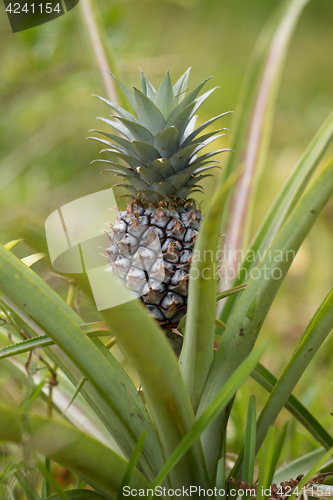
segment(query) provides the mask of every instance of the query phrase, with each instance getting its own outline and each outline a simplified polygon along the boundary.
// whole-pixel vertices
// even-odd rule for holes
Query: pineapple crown
[[[187,87],[190,67],[172,87],[169,70],[156,91],[140,69],[142,90],[133,87],[134,94],[127,89],[115,76],[111,74],[130,103],[136,115],[132,114],[109,100],[96,96],[107,104],[118,115],[111,115],[112,120],[98,117],[122,135],[116,135],[93,129],[108,139],[91,137],[107,146],[102,152],[110,153],[111,160],[102,159],[94,160],[106,162],[109,167],[103,171],[110,171],[125,178],[125,183],[119,185],[125,187],[134,199],[154,203],[164,201],[177,202],[186,201],[191,194],[203,189],[197,182],[210,175],[206,172],[217,167],[218,161],[211,159],[214,155],[230,149],[216,150],[199,156],[198,153],[211,142],[222,136],[225,128],[199,135],[204,130],[218,119],[231,112],[223,113],[207,121],[195,129],[196,111],[205,100],[217,87],[210,90],[198,97],[201,90],[210,77],[205,80],[190,92]],[[119,159],[127,162],[127,167],[118,163]]]

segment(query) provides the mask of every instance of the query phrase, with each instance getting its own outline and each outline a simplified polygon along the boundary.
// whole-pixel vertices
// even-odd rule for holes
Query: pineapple
[[[107,170],[123,177],[125,181],[121,186],[126,189],[130,198],[126,211],[119,211],[116,222],[109,233],[110,247],[106,250],[111,272],[117,275],[143,301],[153,317],[166,329],[177,326],[186,311],[190,265],[196,237],[202,216],[192,194],[203,189],[197,182],[210,175],[206,173],[218,165],[211,157],[227,149],[210,152],[202,155],[198,154],[206,145],[221,136],[222,129],[199,135],[207,127],[227,113],[216,116],[195,129],[196,111],[203,102],[215,89],[210,90],[198,98],[201,89],[209,79],[205,80],[192,91],[188,91],[187,85],[189,68],[172,88],[168,70],[157,91],[141,71],[142,91],[134,87],[134,95],[113,75],[135,112],[136,117],[112,102],[98,96],[118,114],[110,119],[99,118],[121,134],[117,135],[95,130],[107,139],[92,137],[108,147],[102,150],[110,155],[110,159],[94,160],[108,162]],[[119,165],[119,160],[124,161],[128,166]]]

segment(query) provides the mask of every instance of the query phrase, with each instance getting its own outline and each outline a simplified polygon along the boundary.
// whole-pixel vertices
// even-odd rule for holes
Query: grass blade
[[[292,393],[285,404],[285,408],[307,429],[318,442],[327,449],[333,446],[333,439],[318,421],[302,404]],[[251,375],[253,379],[257,381],[260,385],[270,392],[272,391],[278,379],[262,365],[259,362],[254,371]]]
[[[333,288],[323,302],[312,319],[301,339],[301,340],[293,355],[273,389],[258,420],[257,431],[257,450],[259,449],[269,426],[274,422],[303,373],[308,366],[313,357],[329,334],[333,327]]]
[[[283,425],[281,430],[278,435],[277,439],[275,443],[273,455],[271,463],[270,478],[270,483],[268,484],[272,484],[273,478],[277,465],[279,459],[284,445],[288,426],[288,421],[286,421]]]
[[[79,382],[71,399],[63,413],[63,415],[65,414],[68,409],[74,401],[77,396],[81,390],[84,384],[87,380],[85,377],[82,377]]]
[[[260,449],[269,428],[275,421],[278,415],[287,402],[291,395],[292,391],[311,360],[332,329],[333,321],[333,288],[321,305],[304,333],[300,342],[293,355],[279,379],[275,384],[267,401],[258,419],[257,427],[256,452]],[[233,470],[235,476],[239,477],[242,465],[243,453],[240,454]],[[328,435],[329,439],[325,441],[325,445],[333,442],[332,438]]]
[[[44,348],[48,346],[54,345],[55,343],[49,336],[45,335],[39,337],[30,339],[7,346],[0,349],[0,360],[11,356],[20,354],[36,349],[40,348]],[[96,331],[92,331],[88,333],[88,337],[92,338],[96,336],[110,336],[110,331],[104,332],[98,330]],[[4,296],[5,301],[7,302]]]
[[[220,490],[226,491],[225,490],[225,460],[226,459],[222,458],[218,461],[217,469],[216,482],[217,494],[217,498],[221,499],[225,499],[225,495],[223,496],[219,494]]]
[[[285,422],[276,440],[274,439],[275,435],[275,431],[274,427],[270,427],[266,436],[259,465],[259,474],[257,492],[257,499],[267,498],[271,496],[270,486],[272,485],[273,478],[278,460],[280,456],[285,439],[288,422]]]
[[[305,476],[302,479],[297,486],[293,491],[289,497],[289,500],[295,500],[296,496],[298,496],[302,489],[306,484],[325,464],[332,456],[333,452],[333,447],[325,453],[323,457],[321,457]]]
[[[180,359],[180,364],[184,380],[189,393],[194,411],[196,411],[198,406],[200,397],[213,359],[214,347],[214,335],[215,323],[217,282],[216,278],[217,264],[217,253],[223,208],[226,201],[228,191],[238,177],[234,175],[229,178],[227,182],[219,188],[201,224],[194,251],[199,257],[192,261],[189,283],[189,290],[186,325],[186,333]]]
[[[84,431],[90,431],[95,437],[103,442],[107,442],[108,446],[118,454],[126,457],[125,453],[130,457],[132,451],[135,447],[135,441],[126,443],[128,447],[126,452],[126,447],[120,448],[117,434],[121,435],[122,429],[114,412],[103,398],[95,389],[91,383],[87,382],[82,389],[81,392],[84,401],[80,401],[80,412],[83,412],[86,416],[84,425],[76,420],[74,416],[70,416],[73,423]],[[83,374],[76,365],[59,349],[52,349],[45,347],[44,349],[45,353],[51,361],[64,374],[61,380],[61,387],[67,387],[66,394],[67,398],[71,390],[70,383],[75,388],[78,384]],[[6,303],[10,306],[12,314],[15,314],[15,318],[21,328],[25,330],[28,335],[44,335],[45,333],[38,324],[11,302],[9,305],[6,298]],[[55,411],[61,415],[62,411],[54,404]],[[42,392],[40,395],[41,399],[45,402],[46,395]],[[22,373],[16,367],[17,377]],[[146,472],[145,464],[143,462],[142,469]],[[145,460],[143,454],[139,461]],[[100,423],[102,423],[105,428],[101,428]],[[108,350],[104,347],[104,354]],[[107,429],[108,434],[104,433]]]
[[[28,500],[41,500],[40,497],[29,481],[20,470],[17,470],[14,475],[21,487]]]
[[[16,239],[18,240],[13,240],[5,244],[4,246],[7,250],[11,250],[15,245],[21,241],[23,241],[23,239]]]
[[[143,445],[146,435],[146,433],[143,433],[140,437],[138,441],[134,451],[131,457],[125,474],[123,479],[122,486],[119,491],[118,495],[117,500],[122,500],[124,497],[123,490],[124,486],[128,486],[130,484],[130,480],[133,474],[137,464]]]
[[[217,300],[218,301],[233,295],[236,294],[237,294],[245,289],[247,285],[245,284],[243,284],[238,286],[218,293],[216,298]]]
[[[32,404],[38,397],[42,391],[45,384],[46,384],[46,380],[42,380],[39,384],[35,386],[33,390],[27,399],[20,406],[23,411],[23,412],[27,412],[30,408]]]
[[[248,482],[250,486],[253,484],[254,470],[255,455],[256,431],[256,402],[255,397],[253,394],[250,398],[249,403],[247,417],[246,429],[244,445],[244,461],[243,482]]]
[[[22,262],[29,267],[30,267],[35,263],[42,259],[46,255],[43,253],[35,253],[37,254],[30,255],[21,259]]]
[[[271,479],[270,474],[272,467],[273,458],[274,452],[274,441],[275,431],[274,427],[270,427],[264,442],[259,463],[259,475],[258,479],[256,500],[261,500],[268,497],[267,490],[271,484]]]
[[[51,484],[49,480],[45,477],[44,476],[42,487],[42,498],[44,499],[47,497],[51,496],[52,491],[51,490]],[[45,467],[48,472],[51,473],[51,464],[50,459],[46,457],[45,460]]]
[[[60,500],[68,500],[66,495],[64,491],[56,481],[47,467],[40,462],[38,464],[37,462],[37,467],[43,476],[45,481],[47,481],[49,485],[52,485]]]
[[[273,483],[279,484],[283,481],[287,481],[291,478],[296,478],[299,474],[303,474],[310,470],[318,460],[320,458],[324,455],[326,450],[322,448],[318,448],[311,452],[298,458],[290,463],[279,468],[276,472],[273,478]]]

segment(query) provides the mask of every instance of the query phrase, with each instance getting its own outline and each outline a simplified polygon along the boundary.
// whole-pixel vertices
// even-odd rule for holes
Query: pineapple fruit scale
[[[116,77],[112,75],[134,110],[135,115],[99,96],[117,114],[110,119],[98,118],[116,130],[117,135],[96,130],[103,138],[92,137],[107,146],[102,152],[106,152],[110,159],[98,159],[109,164],[106,170],[124,178],[124,183],[118,185],[125,188],[130,198],[127,209],[118,213],[116,223],[108,233],[110,246],[106,249],[110,272],[114,273],[142,300],[153,317],[166,329],[177,326],[186,312],[190,266],[196,237],[202,216],[196,202],[191,196],[197,191],[202,192],[202,187],[197,183],[209,176],[207,172],[216,167],[218,162],[211,157],[227,149],[219,150],[200,155],[201,150],[211,142],[221,136],[226,128],[199,134],[227,112],[216,116],[195,129],[196,111],[215,88],[198,97],[201,90],[209,78],[192,90],[187,88],[189,68],[172,87],[168,70],[157,91],[141,71],[141,91],[134,87],[134,93],[130,92]],[[118,162],[125,162],[127,167]]]

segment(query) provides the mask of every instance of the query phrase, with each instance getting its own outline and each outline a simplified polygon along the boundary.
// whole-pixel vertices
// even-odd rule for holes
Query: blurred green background
[[[89,163],[98,156],[99,148],[96,142],[86,140],[89,129],[97,127],[96,116],[109,116],[109,109],[90,94],[106,95],[83,20],[80,4],[68,14],[47,24],[16,34],[11,33],[4,7],[1,3],[0,30],[1,42],[0,65],[0,97],[1,103],[0,126],[0,243],[23,237],[26,241],[14,250],[20,256],[45,248],[44,221],[49,214],[62,205],[82,196],[107,188],[117,182],[111,174],[99,174],[100,166]],[[221,87],[206,101],[200,112],[200,122],[235,107],[242,80],[256,39],[265,22],[279,2],[275,0],[99,0],[96,6],[100,14],[100,22],[107,35],[107,48],[112,67],[115,60],[118,74],[127,85],[139,85],[139,66],[156,86],[169,68],[174,83],[187,67],[192,66],[190,81],[198,83],[208,76],[213,75],[212,85]],[[271,202],[308,143],[333,107],[333,0],[313,0],[306,8],[297,28],[286,63],[278,101],[269,156],[257,196],[253,227],[254,232]],[[261,336],[270,339],[270,347],[263,362],[278,376],[309,320],[332,285],[333,279],[333,206],[332,202],[326,209],[300,251],[265,323]],[[332,365],[333,339],[329,339],[294,392],[327,428],[329,432],[333,431]],[[232,440],[241,442],[244,425],[244,408],[249,394],[259,389],[250,381],[237,397],[233,418],[237,431],[230,435]],[[313,448],[313,442],[303,429],[295,435],[302,451]],[[206,195],[203,199],[203,211],[214,189],[214,180],[206,183]],[[33,269],[45,274],[50,271],[44,263],[38,263]],[[227,116],[220,125],[232,127],[232,120]],[[298,442],[292,444],[294,454],[298,447]],[[220,142],[222,147],[228,144],[227,139]]]

